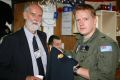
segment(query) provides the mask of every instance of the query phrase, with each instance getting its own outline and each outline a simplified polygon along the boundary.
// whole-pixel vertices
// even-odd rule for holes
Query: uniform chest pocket
[[[89,53],[84,52],[86,53],[80,53],[78,52],[76,56],[76,58],[81,65],[86,59],[88,54]]]
[[[97,63],[97,57],[96,52],[97,54],[97,49],[96,49],[93,51],[90,50],[86,52],[78,52],[77,56],[76,57],[76,58],[79,62],[80,65],[86,67],[90,68],[92,65],[92,67],[97,65],[96,61]]]

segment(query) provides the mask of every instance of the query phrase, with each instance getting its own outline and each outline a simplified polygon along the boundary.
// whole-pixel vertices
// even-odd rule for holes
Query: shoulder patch
[[[102,45],[104,46],[100,46],[100,51],[103,52],[107,52],[112,51],[112,46],[110,45]]]

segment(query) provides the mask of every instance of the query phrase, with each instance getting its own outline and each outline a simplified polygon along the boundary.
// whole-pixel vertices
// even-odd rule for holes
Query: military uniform
[[[81,37],[80,33],[78,36],[77,34],[77,39],[78,39],[76,47],[74,51],[75,54],[72,56],[79,62],[80,66],[81,66],[85,68],[89,69],[90,79],[91,80],[115,80],[115,76],[116,68],[118,64],[118,58],[119,48],[115,41],[114,41],[110,38],[104,34],[102,33],[97,29],[96,30],[92,37],[88,40],[84,42],[83,42],[84,40],[82,35]],[[86,79],[80,76],[76,76],[75,80],[86,80]]]

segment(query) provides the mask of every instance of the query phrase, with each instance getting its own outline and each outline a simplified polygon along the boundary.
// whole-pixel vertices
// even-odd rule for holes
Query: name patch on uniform
[[[108,45],[104,46],[100,46],[100,50],[101,52],[105,52],[112,51],[112,46]]]

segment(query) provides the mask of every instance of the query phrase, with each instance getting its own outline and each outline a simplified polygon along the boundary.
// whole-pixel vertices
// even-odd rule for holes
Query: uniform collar
[[[97,37],[100,32],[96,27],[96,29],[94,33],[85,43],[91,42],[91,41]],[[81,34],[77,34],[79,35],[76,35],[76,39],[77,38],[79,43],[83,43],[83,39],[84,39],[82,35]]]

